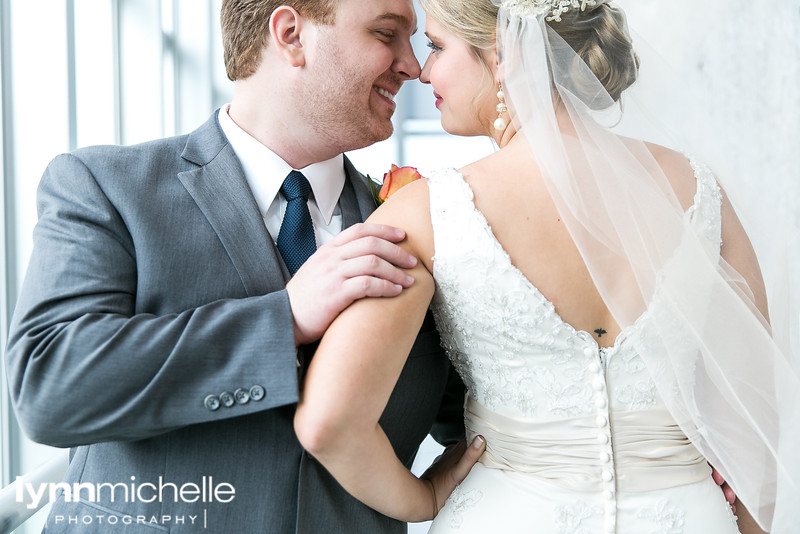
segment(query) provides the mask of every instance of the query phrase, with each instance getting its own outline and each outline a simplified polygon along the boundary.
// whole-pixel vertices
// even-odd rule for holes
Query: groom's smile
[[[410,37],[416,30],[416,14],[411,0],[340,0],[333,24],[320,26],[319,33],[309,57],[313,58],[313,83],[306,84],[308,91],[306,100],[310,108],[316,108],[313,121],[322,135],[331,137],[331,141],[345,151],[363,147],[388,138],[393,132],[392,117],[396,108],[395,98],[404,82],[419,77],[420,68],[410,43]]]
[[[391,92],[390,90],[380,87],[376,85],[374,88],[377,93],[386,100],[387,100],[393,110],[396,108],[396,103],[395,105],[394,99],[396,92]]]

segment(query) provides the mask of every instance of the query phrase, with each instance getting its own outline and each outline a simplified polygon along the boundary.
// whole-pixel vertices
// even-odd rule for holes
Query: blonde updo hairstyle
[[[560,22],[552,21],[548,23],[590,68],[614,101],[618,101],[622,93],[635,82],[638,74],[639,60],[633,49],[624,13],[620,8],[599,1],[596,6],[589,7],[583,12],[578,9],[572,9],[562,14]],[[433,18],[448,31],[468,44],[486,69],[491,74],[485,52],[494,48],[498,8],[489,0],[419,0],[427,16]]]
[[[619,100],[623,92],[635,82],[638,76],[639,60],[633,48],[624,12],[618,7],[605,3],[599,3],[595,7],[588,7],[583,13],[578,9],[571,9],[561,15],[562,20],[558,22],[553,21],[548,24],[579,56],[603,85],[608,94],[615,102]]]

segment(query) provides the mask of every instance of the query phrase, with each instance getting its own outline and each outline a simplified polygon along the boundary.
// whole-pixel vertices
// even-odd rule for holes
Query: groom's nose
[[[411,80],[418,78],[421,71],[420,65],[415,55],[410,41],[406,41],[400,48],[397,56],[392,66],[392,70],[406,79]]]

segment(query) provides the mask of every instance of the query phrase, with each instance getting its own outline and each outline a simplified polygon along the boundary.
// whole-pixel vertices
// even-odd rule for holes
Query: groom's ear
[[[272,14],[269,21],[270,43],[278,54],[288,61],[291,66],[300,67],[305,66],[305,53],[301,36],[307,22],[296,10],[288,6],[279,6]]]

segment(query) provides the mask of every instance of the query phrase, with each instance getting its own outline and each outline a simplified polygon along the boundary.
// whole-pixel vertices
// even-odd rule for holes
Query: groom
[[[234,98],[192,134],[130,147],[91,147],[55,158],[44,173],[38,192],[39,217],[29,269],[13,320],[6,364],[14,403],[24,431],[36,441],[72,449],[69,470],[47,521],[47,533],[173,532],[404,533],[405,525],[378,514],[351,498],[298,444],[292,426],[299,382],[317,341],[335,316],[354,300],[366,296],[392,297],[413,283],[401,270],[414,262],[396,243],[404,237],[392,228],[359,224],[375,208],[368,185],[342,153],[388,138],[392,131],[393,98],[404,82],[420,74],[409,40],[417,24],[411,0],[223,0],[221,15],[227,73],[235,81]],[[443,440],[462,434],[460,399],[454,407],[442,402],[449,369],[431,321],[427,319],[381,420],[398,456],[408,465],[440,412],[456,416],[440,420]],[[364,335],[380,335],[364,325]]]

